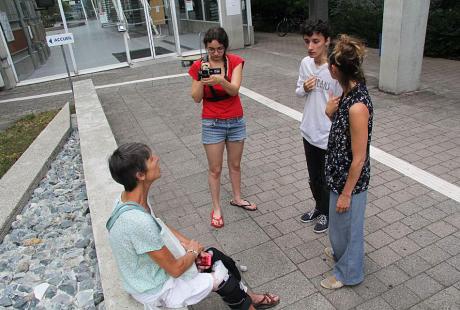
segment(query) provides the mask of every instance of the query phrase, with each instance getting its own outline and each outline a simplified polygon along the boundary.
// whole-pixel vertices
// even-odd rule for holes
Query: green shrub
[[[379,36],[382,31],[384,0],[322,0],[329,1],[329,20],[334,36],[340,33],[347,33],[363,39],[369,47],[378,48],[379,44]],[[460,59],[460,0],[431,0],[425,44],[425,56],[442,57],[456,59]],[[252,8],[254,24],[256,31],[275,31],[278,21],[285,16],[301,16],[308,17],[308,0],[286,0],[282,1],[272,0],[252,0]]]

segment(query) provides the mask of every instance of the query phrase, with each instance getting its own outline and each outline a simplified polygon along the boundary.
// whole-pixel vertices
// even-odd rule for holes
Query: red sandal
[[[223,217],[221,215],[220,217],[214,216],[214,210],[212,210],[211,215],[211,226],[213,226],[215,228],[222,228],[224,225]]]

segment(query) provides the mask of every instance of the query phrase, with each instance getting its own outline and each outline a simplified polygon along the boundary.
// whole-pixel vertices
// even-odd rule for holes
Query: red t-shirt
[[[243,117],[243,109],[239,95],[229,97],[219,101],[210,101],[206,98],[212,98],[213,96],[210,88],[205,85],[204,88],[202,118],[207,118],[226,119],[238,117]],[[230,54],[226,54],[227,60],[227,72],[228,80],[231,81],[232,75],[234,68],[240,64],[244,65],[244,59],[237,55]],[[189,74],[193,79],[198,80],[198,72],[201,67],[201,60],[196,60],[189,69]],[[213,87],[217,96],[226,96],[228,95],[221,85],[215,85]]]

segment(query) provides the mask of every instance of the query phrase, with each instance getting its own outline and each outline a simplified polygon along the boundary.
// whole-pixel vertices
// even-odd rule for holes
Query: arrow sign
[[[74,38],[72,33],[63,33],[65,34],[60,34],[56,35],[46,36],[46,40],[49,47],[65,45],[74,43]]]

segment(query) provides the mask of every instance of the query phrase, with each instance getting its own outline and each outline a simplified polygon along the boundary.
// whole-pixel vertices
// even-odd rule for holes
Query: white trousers
[[[180,308],[195,304],[207,297],[211,293],[213,286],[213,279],[210,273],[201,273],[189,280],[184,280],[180,278],[171,278],[167,281],[165,283],[159,292],[152,294],[145,293],[141,294],[132,294],[133,298],[144,305],[144,310],[158,310],[158,307],[175,308]]]

